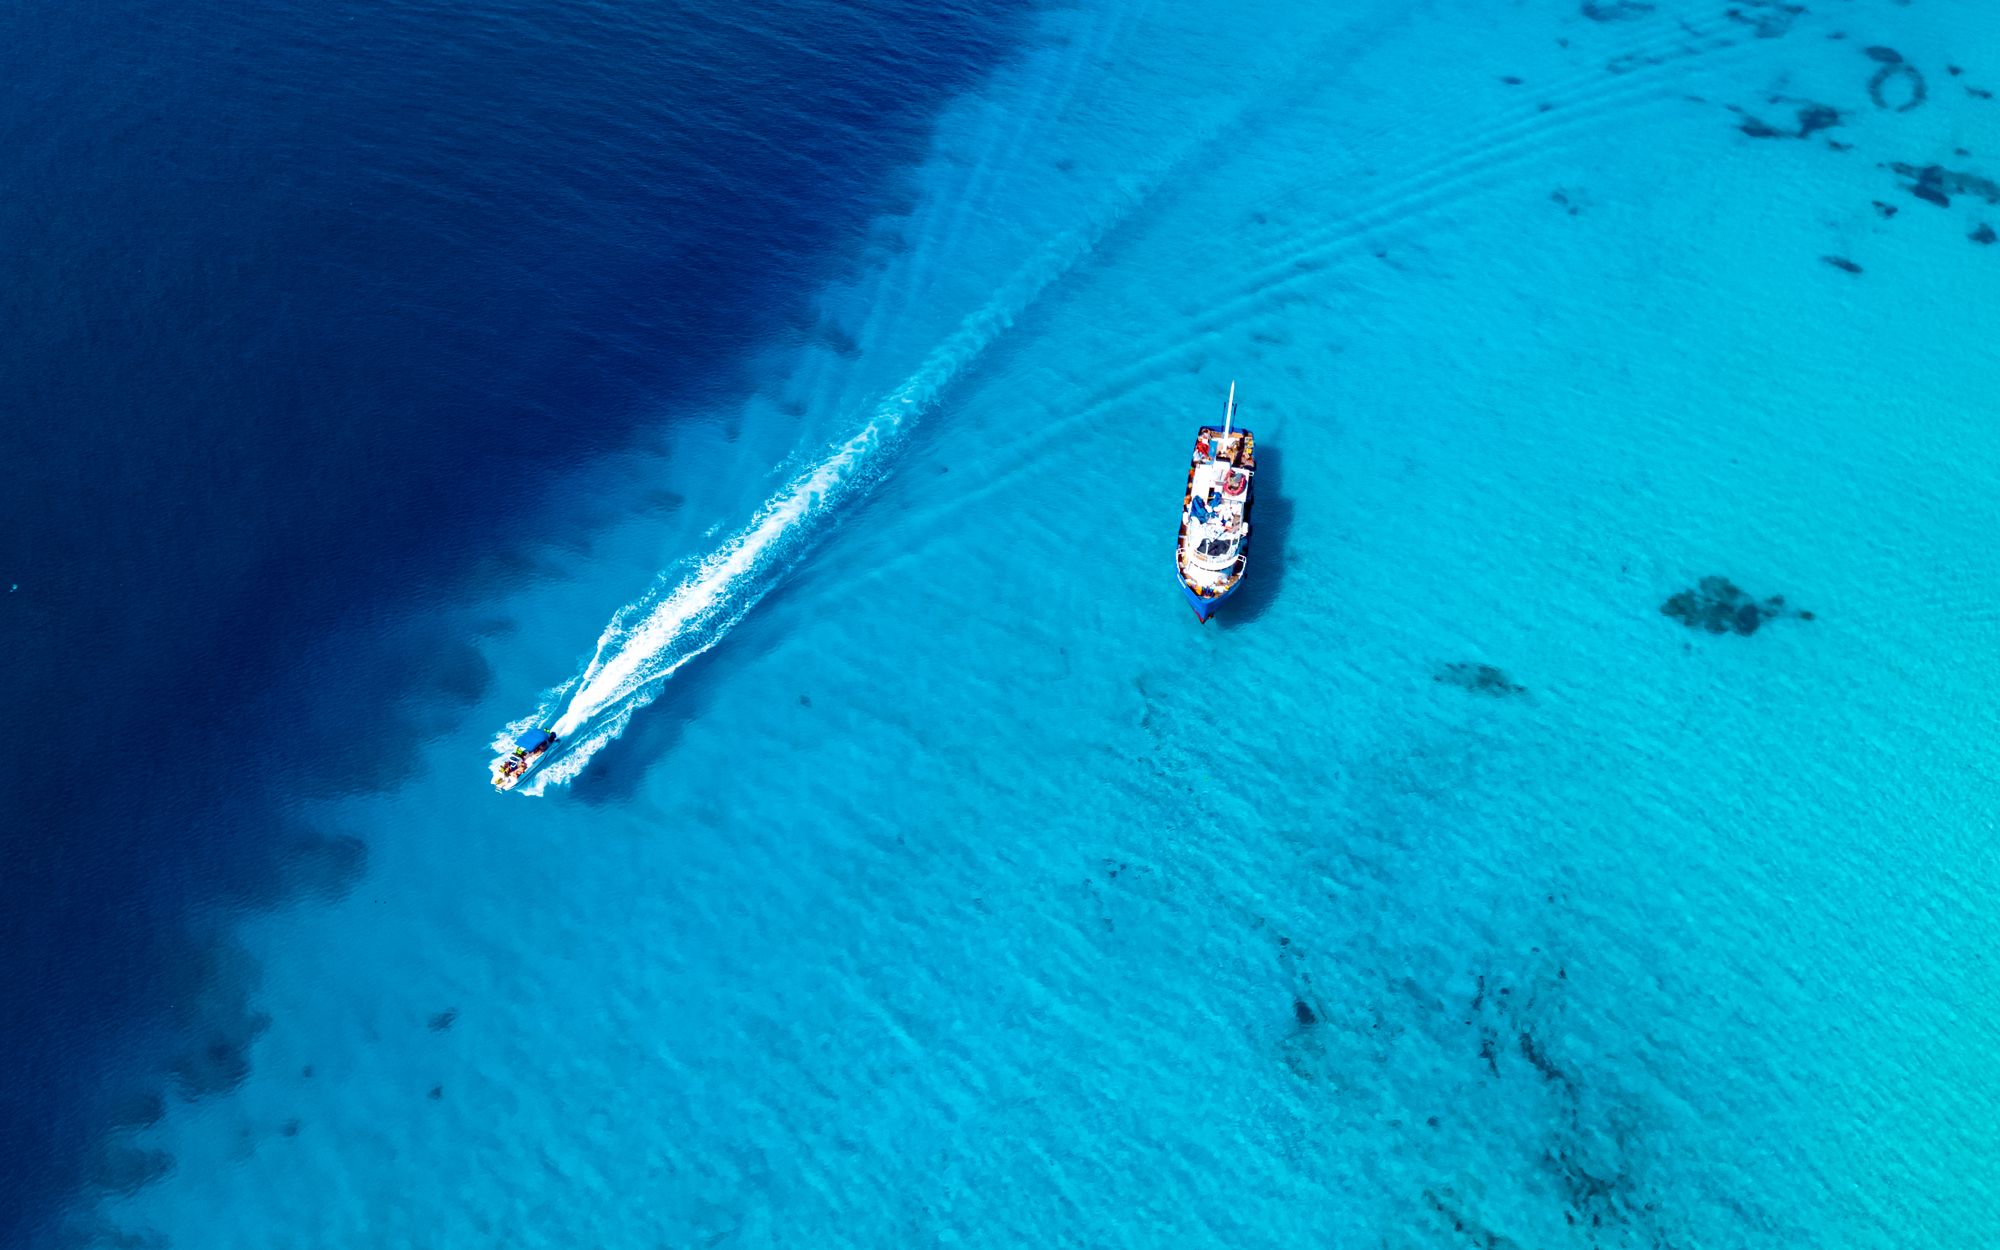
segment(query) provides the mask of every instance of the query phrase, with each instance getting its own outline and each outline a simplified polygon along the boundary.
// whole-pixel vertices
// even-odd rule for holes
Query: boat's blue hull
[[[1180,583],[1184,594],[1199,621],[1205,623],[1222,603],[1234,595],[1242,584],[1240,579],[1218,595],[1206,597],[1200,596],[1183,581]]]

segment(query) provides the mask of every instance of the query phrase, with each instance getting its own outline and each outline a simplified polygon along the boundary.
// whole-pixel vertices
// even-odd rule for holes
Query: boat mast
[[[1226,410],[1225,423],[1223,434],[1225,439],[1230,432],[1233,417],[1235,384],[1232,379]]]

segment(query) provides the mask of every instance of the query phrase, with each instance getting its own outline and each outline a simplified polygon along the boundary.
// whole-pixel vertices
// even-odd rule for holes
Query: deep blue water
[[[2000,622],[1993,557],[2000,28],[1961,3],[1099,1],[1022,9],[806,8],[754,14],[394,0],[365,12],[9,12],[0,23],[12,181],[0,207],[6,273],[5,706],[14,723],[0,880],[5,1232],[72,1247],[825,1247],[1629,1247],[1960,1246],[2000,1223],[1994,988],[1993,709],[1973,684]],[[1261,447],[1249,586],[1207,627],[1190,619],[1170,558],[1190,438],[1234,384]],[[553,722],[565,743],[513,794],[483,784],[499,736]]]
[[[371,650],[363,630],[336,674],[297,665],[309,642],[506,562],[506,536],[538,529],[539,486],[714,394],[744,389],[745,354],[776,336],[810,334],[806,295],[836,271],[868,221],[894,208],[940,102],[976,82],[1017,37],[1017,3],[800,0],[745,19],[693,3],[351,5],[29,1],[0,11],[0,143],[10,155],[1,215],[0,586],[0,696],[16,745],[0,825],[0,1242],[24,1233],[92,1167],[90,1144],[108,1116],[150,1117],[171,1066],[182,1089],[227,1086],[246,1061],[228,1045],[176,1032],[172,1007],[199,981],[230,915],[355,876],[366,848],[294,821],[281,796],[368,790],[395,777],[414,737],[409,704],[480,696],[489,676],[477,652],[446,635]]]

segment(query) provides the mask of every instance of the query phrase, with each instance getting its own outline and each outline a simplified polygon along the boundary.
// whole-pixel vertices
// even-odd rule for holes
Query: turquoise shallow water
[[[77,1216],[187,1246],[1974,1246],[1997,1221],[1991,707],[1977,696],[2000,612],[1992,565],[1997,248],[1967,237],[2000,213],[1976,191],[1926,203],[1887,162],[2000,175],[2000,107],[1963,89],[2000,82],[2000,36],[1969,7],[1424,6],[1092,6],[1049,13],[1021,59],[941,119],[932,157],[812,326],[772,345],[765,389],[557,491],[575,529],[494,594],[442,605],[497,670],[489,700],[440,726],[411,781],[378,799],[300,802],[298,816],[367,839],[370,871],[346,897],[256,918],[203,1010],[269,1016],[235,1093],[173,1108],[125,1144],[172,1155],[167,1176]],[[1188,440],[1235,379],[1264,461],[1252,587],[1202,629],[1171,579],[1171,532]],[[613,635],[608,653],[672,678],[596,710],[572,779],[534,799],[484,793],[485,744],[585,664],[606,620],[642,621],[692,575],[707,614]],[[1660,604],[1713,575],[1798,609],[1745,637],[1684,628]],[[1922,72],[1927,96],[1908,112],[1870,102],[1879,44]],[[1788,128],[1816,102],[1841,120],[1803,138],[1752,138],[1745,116]]]

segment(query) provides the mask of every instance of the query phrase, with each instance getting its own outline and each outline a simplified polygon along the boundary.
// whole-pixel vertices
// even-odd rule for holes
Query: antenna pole
[[[1231,425],[1233,418],[1235,383],[1232,379],[1226,410],[1225,425],[1223,432],[1224,438],[1230,433]]]

